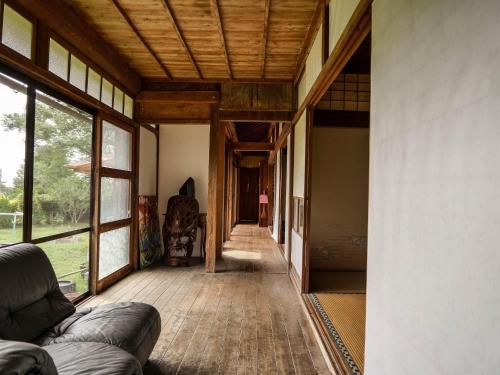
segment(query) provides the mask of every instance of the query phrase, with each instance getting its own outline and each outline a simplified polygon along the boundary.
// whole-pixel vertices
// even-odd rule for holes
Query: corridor
[[[159,310],[162,318],[162,333],[145,369],[145,374],[326,374],[329,372],[301,304],[300,297],[294,289],[286,272],[286,264],[267,229],[251,225],[237,225],[230,239],[224,246],[223,259],[217,265],[218,272],[214,274],[205,273],[201,264],[185,268],[170,268],[159,266],[132,274],[100,295],[89,300],[82,306],[91,306],[120,301],[139,301],[152,304]]]

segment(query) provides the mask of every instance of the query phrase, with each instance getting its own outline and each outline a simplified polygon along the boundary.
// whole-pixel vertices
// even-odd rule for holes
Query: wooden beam
[[[291,121],[293,116],[294,112],[290,111],[267,111],[265,110],[259,111],[231,110],[220,110],[220,117],[221,121],[248,122],[248,121],[257,122],[265,122],[282,121],[287,122]]]
[[[120,13],[130,27],[134,32],[144,46],[152,56],[162,69],[167,77],[167,78],[171,79],[172,77],[170,72],[166,65],[163,62],[149,44],[144,38],[133,22],[130,18],[125,10],[120,4],[118,0],[112,0],[113,4]]]
[[[324,65],[322,69],[295,115],[292,122],[296,123],[308,105],[315,107],[350,59],[371,31],[371,8],[372,0],[361,0],[354,12],[340,39]]]
[[[99,68],[117,81],[132,94],[134,95],[140,90],[141,84],[141,78],[125,63],[125,59],[105,42],[95,29],[85,22],[79,13],[71,6],[62,0],[46,0],[42,1],[24,0],[16,0],[16,2],[30,13],[36,17],[40,24],[44,24],[49,28],[57,33],[79,52],[95,64],[95,68]]]
[[[369,128],[370,122],[370,112],[340,111],[314,110],[314,126],[333,127],[344,127],[365,128]]]
[[[324,10],[324,5],[323,1],[319,0],[314,14],[303,44],[301,48],[301,51],[297,60],[297,64],[296,73],[294,81],[294,84],[297,84],[300,77],[303,69],[305,65],[306,60],[319,27],[321,18]]]
[[[266,58],[266,53],[268,38],[269,25],[270,9],[270,4],[271,0],[265,0],[264,21],[263,37],[262,44],[262,60],[261,73],[261,77],[263,80],[265,76]]]
[[[238,142],[231,145],[233,151],[270,151],[274,150],[274,145],[273,143],[261,142]]]
[[[219,120],[219,112],[217,106],[213,104],[211,110],[210,133],[209,164],[209,179],[208,204],[207,221],[206,262],[205,266],[207,272],[215,272],[216,268],[216,260],[222,251],[222,233],[224,172],[225,140],[224,127]]]
[[[229,79],[232,80],[233,78],[232,70],[227,47],[225,34],[220,13],[220,8],[218,0],[211,0],[211,6],[212,12],[215,16],[217,24],[219,36],[221,41],[222,48],[224,52],[225,59],[228,72]]]
[[[193,103],[219,103],[219,93],[216,91],[141,91],[136,98],[135,97],[136,102],[151,102],[149,103],[158,102]]]
[[[280,149],[284,147],[287,141],[288,135],[290,134],[292,127],[291,123],[284,123],[282,129],[275,143],[275,147],[273,151],[271,152],[269,156],[268,161],[270,164],[274,164],[276,160],[276,156]]]
[[[162,0],[161,3],[166,11],[173,27],[182,45],[185,50],[188,57],[196,71],[200,79],[203,79],[203,76],[198,66],[188,45],[187,44],[184,36],[178,25],[175,15],[171,6],[168,0]]]
[[[233,143],[237,143],[238,141],[238,134],[237,134],[234,122],[230,121],[228,121],[227,124],[227,128],[229,131],[231,140]]]

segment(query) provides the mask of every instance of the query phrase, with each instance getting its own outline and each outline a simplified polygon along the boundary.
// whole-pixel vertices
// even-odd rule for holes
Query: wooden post
[[[219,123],[219,113],[218,106],[214,104],[211,108],[210,137],[209,164],[208,210],[207,217],[206,272],[215,272],[216,259],[221,257],[222,253],[222,234],[224,178],[224,168],[225,134],[223,126]]]

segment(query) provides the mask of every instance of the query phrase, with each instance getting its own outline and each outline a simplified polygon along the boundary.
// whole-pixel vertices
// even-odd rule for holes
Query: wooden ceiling
[[[104,0],[64,0],[70,5],[121,55],[130,67],[146,80],[168,79],[183,81],[293,81],[301,62],[300,59],[307,44],[306,37],[314,22],[318,0]]]

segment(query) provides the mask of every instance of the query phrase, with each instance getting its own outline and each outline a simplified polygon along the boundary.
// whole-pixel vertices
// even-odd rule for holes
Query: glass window
[[[23,219],[25,156],[27,86],[0,73],[0,246],[14,243],[23,242]]]
[[[49,71],[55,74],[64,80],[68,80],[68,64],[69,54],[68,50],[63,47],[58,43],[52,39],[50,39],[49,52],[49,60],[48,67]]]
[[[70,83],[81,90],[85,92],[86,69],[86,65],[83,62],[73,55],[71,55],[70,79]]]
[[[104,78],[102,80],[102,92],[101,101],[105,104],[111,107],[112,107],[113,93],[113,86],[109,81]]]
[[[96,72],[93,69],[89,68],[88,71],[87,93],[93,97],[98,100],[100,100],[101,84],[101,76]]]
[[[34,150],[32,238],[40,238],[81,228],[90,226],[90,184],[92,151],[92,117],[86,113],[54,98],[37,91],[36,98]]]
[[[124,227],[119,229],[114,230],[103,233],[100,236],[99,249],[99,279],[102,279],[108,276],[129,264],[130,260],[130,227]]]
[[[123,91],[115,87],[114,95],[114,99],[113,108],[118,111],[118,112],[123,113],[123,107],[124,95]]]
[[[130,181],[127,179],[105,177],[101,177],[101,195],[100,222],[104,223],[129,218],[130,216]]]
[[[10,7],[4,3],[4,10],[2,30],[2,43],[7,46],[26,57],[31,59],[32,55],[32,49],[33,27],[32,23]]]
[[[54,269],[61,290],[68,299],[73,300],[85,293],[89,290],[89,233],[83,233],[39,244],[40,248],[46,253]]]
[[[124,115],[132,119],[133,117],[133,99],[127,95],[125,95],[124,106]]]
[[[102,135],[102,166],[105,167],[129,171],[131,170],[131,145],[132,137],[131,133],[107,122],[103,120]]]

